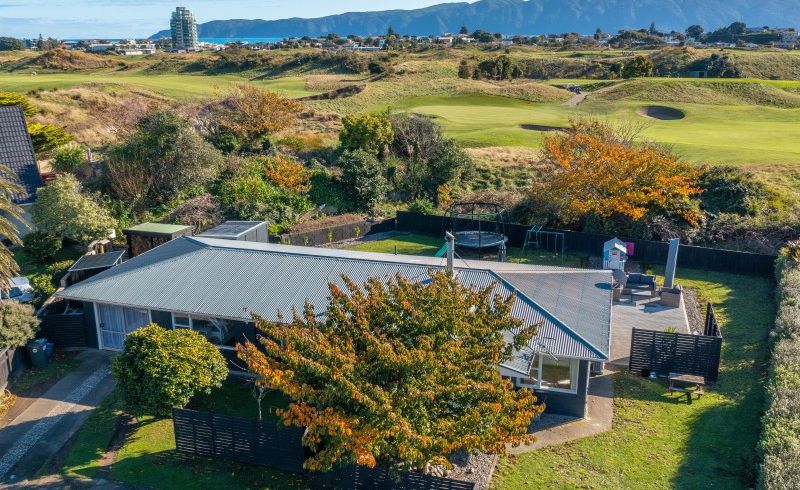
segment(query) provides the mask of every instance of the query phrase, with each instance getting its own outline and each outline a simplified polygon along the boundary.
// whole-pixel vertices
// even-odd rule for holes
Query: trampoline
[[[455,236],[455,246],[479,251],[494,248],[503,248],[509,239],[505,236],[504,209],[494,203],[476,202],[453,203],[448,212],[450,219],[450,232]]]

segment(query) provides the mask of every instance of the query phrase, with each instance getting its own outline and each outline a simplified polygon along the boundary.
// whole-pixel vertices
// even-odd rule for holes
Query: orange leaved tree
[[[446,457],[460,449],[503,453],[507,443],[520,444],[529,440],[527,429],[531,420],[542,411],[532,391],[515,389],[499,375],[498,364],[531,338],[536,328],[521,328],[512,345],[505,342],[502,331],[521,327],[521,322],[510,315],[513,298],[504,299],[492,293],[492,286],[479,290],[467,288],[443,272],[431,272],[430,280],[423,283],[409,281],[399,276],[386,282],[373,278],[361,288],[345,277],[346,290],[330,284],[330,303],[323,318],[309,305],[290,322],[271,323],[257,317],[261,347],[251,342],[237,346],[239,358],[271,388],[279,390],[295,401],[278,413],[284,424],[306,427],[303,443],[315,452],[305,463],[310,470],[325,470],[338,463],[354,463],[372,467],[379,465],[421,469],[428,463],[448,465]]]
[[[277,155],[267,159],[264,166],[265,176],[278,187],[283,190],[291,193],[302,194],[308,192],[311,188],[309,181],[311,177],[311,173],[303,164],[288,156],[282,155]]]
[[[593,214],[606,218],[620,215],[633,220],[641,220],[651,212],[667,210],[675,213],[692,224],[699,219],[699,214],[691,198],[701,192],[697,185],[698,171],[693,165],[679,160],[667,150],[653,145],[636,145],[630,132],[596,120],[572,121],[570,129],[544,139],[543,156],[552,173],[544,184],[535,190],[559,203],[564,219],[575,220]]]

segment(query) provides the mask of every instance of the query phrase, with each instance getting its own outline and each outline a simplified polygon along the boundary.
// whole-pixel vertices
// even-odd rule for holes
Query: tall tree
[[[573,121],[568,131],[545,138],[543,156],[550,167],[550,179],[534,192],[552,197],[560,203],[563,215],[574,220],[590,214],[606,217],[622,215],[634,220],[640,220],[653,210],[670,208],[689,222],[698,220],[696,205],[689,200],[701,191],[697,186],[698,170],[690,164],[678,160],[665,149],[651,145],[638,145],[633,142],[634,135],[597,120]]]
[[[329,306],[322,320],[309,304],[289,322],[272,323],[256,317],[261,334],[259,346],[251,342],[237,346],[238,356],[271,388],[279,390],[293,400],[288,408],[278,412],[284,423],[308,428],[302,442],[316,452],[306,463],[308,469],[324,470],[338,463],[353,463],[372,467],[379,465],[421,469],[427,464],[447,464],[447,456],[460,449],[505,453],[506,444],[519,444],[529,440],[527,429],[531,419],[543,411],[531,390],[515,391],[510,382],[501,378],[497,365],[530,340],[536,328],[523,328],[520,320],[510,316],[514,297],[503,298],[493,293],[494,284],[482,289],[467,288],[444,272],[432,272],[428,282],[411,282],[399,276],[385,283],[374,277],[361,288],[345,277],[346,291],[331,283]],[[520,329],[512,344],[505,343],[503,331]]]
[[[21,241],[19,235],[20,231],[16,223],[24,223],[22,216],[23,212],[21,208],[14,203],[13,199],[15,195],[23,191],[14,172],[5,165],[0,164],[0,235],[6,239],[14,245],[19,245]],[[19,274],[19,267],[15,260],[13,255],[6,245],[0,240],[0,289],[7,292],[11,278]]]

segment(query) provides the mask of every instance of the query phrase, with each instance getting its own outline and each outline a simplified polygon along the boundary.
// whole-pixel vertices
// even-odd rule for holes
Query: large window
[[[528,378],[517,378],[517,385],[521,387],[535,389],[545,391],[551,391],[571,393],[577,393],[578,383],[579,360],[575,359],[561,358],[555,358],[545,355],[539,355],[534,358]]]
[[[173,327],[176,329],[191,329],[201,334],[213,344],[221,348],[233,349],[237,343],[243,342],[246,338],[250,338],[253,330],[252,325],[245,322],[191,315],[192,316],[173,313]]]

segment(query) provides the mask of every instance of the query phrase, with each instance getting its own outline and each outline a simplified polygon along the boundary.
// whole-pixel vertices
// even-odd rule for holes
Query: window
[[[577,373],[578,361],[571,359],[554,359],[548,356],[540,356],[541,360],[540,366],[540,389],[556,390],[573,392],[577,392]]]
[[[528,378],[518,378],[517,383],[518,387],[530,388],[545,391],[551,391],[571,393],[577,393],[578,383],[579,360],[575,359],[563,358],[554,359],[552,356],[541,355],[534,358]]]
[[[235,348],[236,344],[244,342],[245,338],[249,338],[253,337],[253,325],[245,322],[190,315],[190,316],[173,313],[173,325],[175,329],[181,328],[194,330],[202,335],[213,344],[224,349],[231,349]]]
[[[178,314],[173,313],[173,326],[175,330],[180,328],[187,329],[191,329],[191,321],[189,317]]]

